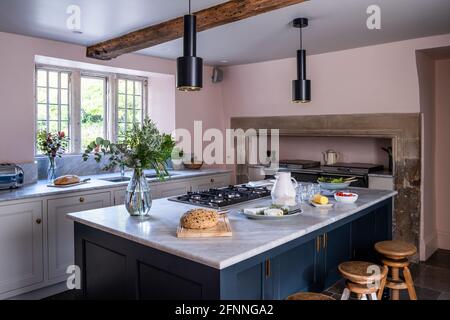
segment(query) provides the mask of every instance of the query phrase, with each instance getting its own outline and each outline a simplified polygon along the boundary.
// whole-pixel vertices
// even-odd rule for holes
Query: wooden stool
[[[382,294],[385,286],[388,270],[387,266],[379,266],[373,263],[357,261],[351,261],[340,264],[338,268],[343,277],[347,279],[346,284],[341,300],[348,300],[352,292],[355,293],[360,300],[367,300],[368,297],[371,300],[381,300]]]
[[[417,300],[417,296],[415,291],[414,284],[409,267],[409,261],[407,258],[415,254],[418,251],[414,245],[401,241],[384,241],[375,244],[375,250],[386,258],[382,259],[382,261],[385,266],[389,267],[390,271],[390,276],[386,283],[386,287],[390,288],[392,292],[391,296],[391,300],[399,300],[399,296],[400,290],[408,289],[408,293],[411,300]],[[402,271],[404,280],[400,276],[400,270]]]
[[[286,300],[330,300],[328,301],[334,300],[336,300],[331,297],[323,294],[316,293],[306,292],[299,292],[301,293],[296,293],[286,298]]]

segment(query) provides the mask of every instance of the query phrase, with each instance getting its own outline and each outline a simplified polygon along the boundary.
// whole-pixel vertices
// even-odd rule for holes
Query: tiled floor
[[[415,285],[416,292],[419,300],[450,300],[450,251],[444,250],[439,250],[427,261],[411,265],[411,270]],[[344,281],[342,280],[337,283],[332,287],[326,290],[324,293],[333,297],[336,299],[340,299],[344,286]],[[405,300],[409,299],[406,289],[401,291],[400,299]]]

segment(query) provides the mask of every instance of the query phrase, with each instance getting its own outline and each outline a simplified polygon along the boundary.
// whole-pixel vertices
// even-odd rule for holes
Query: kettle
[[[276,176],[276,181],[271,191],[272,201],[274,205],[285,206],[296,206],[296,189],[298,185],[297,181],[292,177],[290,172],[279,172]]]
[[[337,163],[339,155],[338,154],[338,153],[333,150],[329,150],[323,153],[324,161],[325,165],[333,165]]]

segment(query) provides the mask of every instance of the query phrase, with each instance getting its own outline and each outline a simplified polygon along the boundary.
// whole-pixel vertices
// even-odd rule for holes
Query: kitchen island
[[[276,221],[249,220],[239,213],[239,208],[269,204],[270,199],[264,199],[234,207],[228,214],[233,231],[233,238],[187,239],[177,239],[176,232],[181,215],[193,206],[161,199],[154,202],[151,217],[143,221],[130,217],[123,206],[114,207],[69,214],[68,218],[75,221],[75,260],[82,273],[80,297],[87,299],[107,298],[112,299],[283,299],[297,291],[319,291],[339,280],[337,267],[341,262],[353,259],[375,261],[376,257],[372,245],[378,241],[392,239],[392,198],[397,194],[391,191],[354,189],[360,196],[355,205],[337,204],[331,209],[318,209],[306,204],[302,205],[304,212],[298,216]]]

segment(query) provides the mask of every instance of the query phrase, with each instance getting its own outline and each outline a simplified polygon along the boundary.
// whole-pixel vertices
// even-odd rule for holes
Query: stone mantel
[[[403,240],[413,243],[419,248],[421,201],[421,113],[394,113],[390,114],[367,114],[300,116],[254,117],[247,117],[231,118],[231,129],[279,129],[279,136],[318,137],[361,137],[384,138],[392,139],[394,166],[395,187],[398,195],[395,199],[395,212],[393,220],[394,232],[394,238]],[[237,182],[245,182],[248,177],[248,165],[237,165]]]

